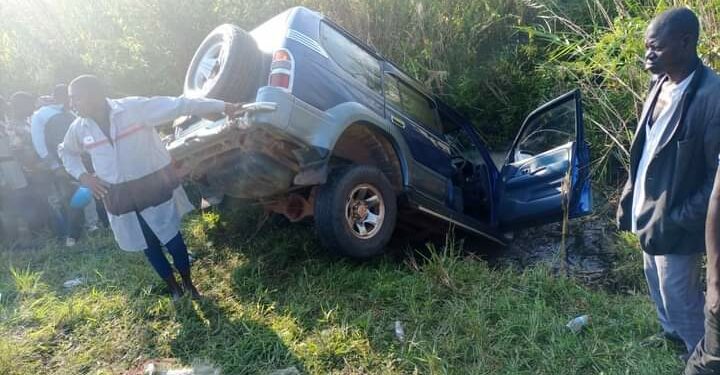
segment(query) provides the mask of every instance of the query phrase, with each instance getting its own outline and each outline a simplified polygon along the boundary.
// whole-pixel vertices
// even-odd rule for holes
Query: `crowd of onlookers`
[[[29,244],[34,233],[49,231],[68,246],[73,246],[84,231],[91,233],[107,223],[101,201],[93,202],[83,208],[72,208],[69,201],[79,185],[64,169],[58,155],[58,148],[75,117],[70,108],[67,85],[56,85],[51,95],[38,97],[26,92],[17,92],[11,95],[7,101],[0,96],[0,239],[22,246]],[[91,171],[92,165],[87,158],[86,167]]]

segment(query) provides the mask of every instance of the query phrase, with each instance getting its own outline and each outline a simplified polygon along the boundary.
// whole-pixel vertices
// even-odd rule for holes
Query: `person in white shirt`
[[[240,106],[213,99],[193,99],[169,97],[107,99],[103,86],[96,76],[85,75],[77,78],[69,85],[72,104],[79,117],[70,127],[60,148],[61,157],[67,172],[92,190],[95,196],[103,200],[115,238],[120,248],[127,251],[144,251],[150,263],[167,284],[172,297],[176,299],[186,290],[196,299],[200,295],[192,282],[187,250],[180,231],[180,220],[183,215],[193,209],[173,168],[171,158],[154,127],[168,123],[179,117],[187,115],[206,117],[224,113],[232,116]],[[161,249],[162,244],[167,248],[182,279],[183,289],[178,285],[171,268]],[[95,174],[88,173],[80,159],[84,151],[90,155]]]
[[[629,230],[637,235],[644,254],[644,270],[651,297],[655,305],[662,331],[642,343],[658,344],[665,340],[677,341],[684,346],[682,357],[685,361],[703,336],[703,314],[704,302],[701,279],[701,261],[705,250],[704,231],[707,206],[718,162],[717,157],[720,150],[720,78],[709,68],[703,65],[696,52],[700,29],[698,17],[688,8],[673,8],[655,17],[647,28],[645,39],[645,68],[657,77],[646,100],[631,148],[629,177],[621,196],[618,211],[618,223],[621,230]]]

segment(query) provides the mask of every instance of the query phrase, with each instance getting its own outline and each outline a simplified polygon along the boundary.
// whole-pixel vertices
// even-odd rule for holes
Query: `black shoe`
[[[189,293],[192,299],[197,300],[201,298],[201,296],[199,292],[196,288],[193,283],[189,272],[185,273],[181,273],[181,276],[183,288],[184,291]]]
[[[173,302],[177,302],[181,297],[183,293],[182,294],[182,290],[177,283],[175,277],[172,275],[165,279],[165,280],[169,294],[170,294],[173,301]]]

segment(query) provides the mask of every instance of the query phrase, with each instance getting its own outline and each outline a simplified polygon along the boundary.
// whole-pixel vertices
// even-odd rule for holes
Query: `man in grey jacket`
[[[644,269],[651,297],[655,304],[663,331],[656,336],[683,341],[688,352],[692,351],[703,335],[703,308],[704,302],[700,277],[702,256],[705,248],[704,229],[707,206],[720,153],[720,78],[709,68],[703,65],[696,52],[699,35],[699,21],[693,12],[685,8],[675,8],[658,15],[650,24],[646,32],[645,42],[646,46],[645,67],[657,77],[646,100],[631,148],[629,177],[621,196],[618,212],[618,223],[621,230],[630,230],[638,236],[644,253]]]

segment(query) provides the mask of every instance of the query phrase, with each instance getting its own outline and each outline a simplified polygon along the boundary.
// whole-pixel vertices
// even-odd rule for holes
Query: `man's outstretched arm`
[[[145,98],[141,106],[142,116],[146,125],[151,126],[158,126],[172,121],[182,116],[191,115],[201,117],[206,117],[223,113],[232,116],[239,108],[239,104],[227,103],[221,100],[201,98],[195,99],[190,99],[182,97],[154,97],[150,98]]]

